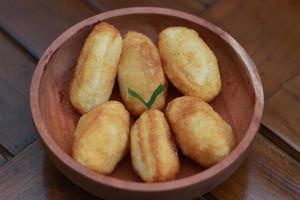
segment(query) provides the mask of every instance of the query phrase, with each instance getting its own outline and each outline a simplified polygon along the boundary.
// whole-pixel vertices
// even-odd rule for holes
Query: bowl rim
[[[55,40],[51,44],[42,55],[33,74],[30,91],[30,103],[33,119],[39,135],[41,139],[51,153],[59,160],[70,169],[80,174],[86,178],[106,186],[125,190],[143,192],[157,192],[173,190],[190,186],[203,181],[211,179],[219,174],[225,169],[234,164],[240,155],[247,151],[255,136],[259,126],[263,111],[264,97],[260,78],[254,63],[241,45],[235,39],[222,29],[200,17],[195,16],[181,11],[166,8],[154,7],[132,7],[130,8],[125,8],[108,11],[88,18],[74,25],[63,33]],[[179,179],[166,182],[152,183],[136,182],[125,180],[103,175],[90,170],[76,162],[73,158],[63,151],[50,135],[42,118],[39,100],[40,81],[43,75],[44,69],[50,58],[60,46],[71,37],[75,33],[81,30],[85,27],[110,18],[133,14],[150,14],[163,15],[180,18],[197,24],[209,30],[218,36],[230,45],[240,58],[245,65],[249,77],[255,94],[255,104],[251,122],[243,138],[231,153],[225,159],[213,166],[197,174]]]

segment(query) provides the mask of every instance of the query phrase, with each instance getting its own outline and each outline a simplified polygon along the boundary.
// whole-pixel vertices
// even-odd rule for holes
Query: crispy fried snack
[[[179,160],[177,154],[176,147],[174,142],[167,122],[162,112],[158,110],[148,110],[142,114],[132,127],[130,132],[131,152],[131,159],[133,167],[136,172],[144,181],[149,182],[156,182],[169,180],[175,178],[179,171]]]
[[[142,114],[147,108],[139,101],[128,94],[127,89],[130,88],[137,92],[145,101],[148,101],[156,87],[160,84],[164,84],[165,88],[164,92],[158,97],[152,107],[152,108],[157,109],[163,109],[165,105],[167,93],[167,80],[162,69],[160,57],[158,51],[156,47],[151,40],[146,36],[140,33],[131,31],[126,34],[124,40],[122,53],[118,69],[118,79],[121,96],[127,108],[132,115],[138,116]]]
[[[86,40],[78,60],[75,73],[70,88],[70,99],[73,106],[82,114],[87,112],[97,105],[106,102],[110,98],[117,73],[117,67],[122,49],[122,38],[118,30],[113,26],[107,23],[101,23],[96,25]]]
[[[169,79],[174,85],[179,90],[184,94],[190,96],[198,97],[207,102],[212,100],[221,90],[221,83],[219,70],[216,57],[209,47],[206,44],[199,36],[197,32],[191,29],[184,27],[168,27],[159,34],[159,50],[162,60],[164,70]]]
[[[81,117],[77,125],[75,132],[75,136],[73,146],[73,156],[78,162],[92,170],[104,174],[108,174],[112,173],[118,163],[123,157],[128,148],[129,138],[129,113],[121,103],[116,101],[109,101],[97,106],[89,112]]]
[[[231,151],[235,145],[234,135],[233,134],[230,125],[225,122],[218,113],[215,112],[211,106],[200,99],[195,97],[184,96],[172,100],[167,106],[166,111],[166,115],[172,130],[175,136],[176,141],[183,153],[183,154],[197,162],[204,167],[208,167],[213,165],[225,158]]]

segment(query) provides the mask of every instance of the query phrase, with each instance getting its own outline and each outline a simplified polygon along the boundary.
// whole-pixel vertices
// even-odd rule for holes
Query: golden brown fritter
[[[159,50],[162,60],[164,70],[167,76],[177,89],[179,89],[183,94],[200,98],[205,101],[210,101],[221,91],[221,83],[219,70],[216,57],[204,41],[199,36],[197,32],[191,29],[184,27],[168,27],[159,34]]]
[[[215,112],[211,106],[199,98],[187,96],[183,96],[172,100],[167,106],[166,111],[166,115],[172,130],[175,136],[176,141],[183,153],[183,154],[197,162],[204,167],[208,167],[213,165],[225,158],[231,151],[235,145],[234,135],[233,134],[230,125],[225,122],[218,113]]]
[[[144,112],[147,108],[138,100],[128,94],[127,92],[128,86],[135,91],[147,102],[150,98],[153,92],[159,84],[163,84],[165,88],[164,92],[157,98],[155,102],[152,106],[152,108],[157,109],[164,109],[167,93],[167,81],[162,68],[159,53],[156,47],[151,40],[146,36],[140,33],[131,31],[126,34],[124,40],[122,53],[118,69],[118,79],[121,96],[127,108],[132,115],[138,116]]]
[[[101,23],[96,25],[86,40],[78,60],[74,77],[71,84],[70,91],[70,99],[72,104],[80,113],[84,114],[97,105],[107,101],[110,98],[117,73],[117,67],[122,49],[122,38],[118,30],[112,25],[105,23]]]
[[[123,157],[128,148],[129,138],[129,113],[121,103],[117,101],[109,101],[95,107],[89,112],[81,117],[77,125],[75,132],[75,136],[73,146],[73,156],[78,162],[92,170],[104,174],[108,174],[112,173],[118,163]]]
[[[157,110],[148,110],[142,114],[132,127],[130,132],[131,152],[131,159],[133,167],[136,172],[144,181],[149,182],[154,182],[170,180],[175,178],[179,171],[179,160],[177,154],[176,147],[174,142],[167,122],[164,115],[161,111]]]

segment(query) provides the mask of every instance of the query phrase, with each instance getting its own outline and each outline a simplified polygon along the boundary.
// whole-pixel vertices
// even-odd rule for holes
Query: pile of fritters
[[[194,30],[184,27],[170,27],[163,30],[159,35],[158,47],[144,34],[132,31],[128,32],[123,40],[118,30],[113,26],[107,23],[101,23],[96,25],[86,40],[78,60],[70,88],[70,99],[72,104],[82,115],[77,125],[73,145],[73,156],[78,162],[92,170],[104,174],[111,174],[125,154],[130,150],[132,166],[137,174],[143,181],[150,182],[167,181],[175,178],[181,168],[177,152],[176,144],[185,156],[190,158],[204,167],[210,167],[223,159],[231,152],[235,145],[235,141],[231,128],[213,108],[207,103],[216,97],[221,89],[221,80],[217,60],[213,52]],[[158,96],[151,109],[147,109],[142,102],[127,93],[129,87],[135,90],[143,99],[148,100],[155,89],[160,83],[166,89]],[[168,80],[184,95],[169,102],[167,106]],[[109,101],[112,92],[116,77],[118,77],[119,89],[123,102]],[[138,118],[130,128],[130,114]]]

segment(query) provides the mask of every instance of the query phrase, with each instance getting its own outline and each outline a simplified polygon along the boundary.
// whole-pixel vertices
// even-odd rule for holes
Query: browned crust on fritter
[[[142,135],[146,133],[144,132],[143,132],[141,127],[142,125],[141,123],[137,123],[137,129],[138,131],[137,136],[139,140],[139,144],[138,144],[140,148],[141,154],[141,160],[145,163],[146,167],[146,168],[150,166],[146,165],[148,164],[146,161],[146,152],[145,154],[146,150],[144,148],[145,146],[143,145],[143,141],[145,141],[145,140]],[[142,174],[140,174],[138,169],[135,169],[138,174],[140,175],[138,176],[142,176]],[[135,168],[135,166],[132,162],[133,167]],[[133,153],[132,150],[131,153]],[[130,160],[132,161],[132,159]]]
[[[69,92],[70,100],[73,106],[82,114],[86,113],[92,108],[101,103],[106,102],[109,98],[111,94],[117,73],[117,65],[120,57],[122,46],[122,39],[118,30],[114,26],[103,22],[95,26],[87,38],[84,44],[76,64],[71,83]],[[97,42],[102,35],[109,34],[110,38],[106,38],[106,45],[112,48],[101,49],[105,52],[95,57],[95,48],[99,49],[104,48]],[[105,60],[109,59],[111,61],[100,63],[98,68],[94,66],[98,66],[94,63],[100,59]],[[101,66],[103,68],[101,72],[97,71]],[[95,82],[97,78],[104,81]],[[99,92],[99,87],[101,87],[101,91]],[[115,59],[111,59],[111,55]]]
[[[168,83],[161,64],[161,59],[159,55],[159,51],[153,42],[144,34],[132,31],[129,31],[126,35],[124,39],[123,45],[123,49],[118,69],[118,80],[120,91],[121,97],[126,107],[132,115],[137,116],[141,115],[145,110],[146,112],[146,107],[139,101],[127,94],[127,88],[129,87],[139,93],[142,98],[148,101],[152,93],[159,84],[163,84],[165,87],[165,89],[161,95],[157,99],[154,103],[152,107],[154,109],[163,109],[165,105],[166,101],[168,87]]]
[[[178,90],[180,90],[183,94],[200,98],[208,102],[212,100],[221,90],[221,85],[220,75],[218,67],[217,59],[213,52],[205,42],[201,38],[195,30],[184,27],[169,27],[160,32],[158,46],[164,70],[168,78]],[[188,44],[190,45],[183,45]]]
[[[109,101],[100,105],[99,105],[86,114],[81,117],[77,125],[75,132],[75,136],[72,148],[72,154],[73,158],[83,165],[91,169],[100,173],[109,174],[114,170],[116,166],[122,159],[128,150],[129,138],[129,113],[121,103],[116,101]],[[104,139],[110,141],[117,140],[120,142],[112,144],[115,145],[108,151],[105,145],[111,145],[107,143],[103,143],[98,145],[94,142],[90,141],[95,140],[101,143]],[[116,127],[115,134],[113,135],[108,134],[113,123]],[[113,159],[105,159],[110,156]],[[115,123],[118,123],[117,127]],[[104,123],[102,123],[104,119]]]
[[[161,175],[160,169],[161,165],[160,164],[160,160],[158,156],[157,143],[155,136],[156,131],[157,133],[156,126],[153,125],[156,124],[155,119],[155,112],[153,112],[149,111],[148,120],[150,144],[152,152],[153,157],[154,157],[156,168],[156,172],[154,177],[153,178],[154,181],[157,181]]]
[[[171,180],[175,178],[179,171],[179,161],[176,149],[175,144],[172,140],[172,136],[166,120],[162,121],[161,117],[164,117],[163,113],[158,110],[148,110],[138,119],[134,125],[131,130],[131,137],[138,136],[131,140],[131,142],[138,142],[139,144],[134,143],[136,148],[138,144],[139,150],[136,149],[131,151],[131,155],[132,157],[131,162],[134,170],[144,181],[151,182],[157,182],[162,181]],[[161,154],[160,149],[158,148],[167,147],[163,145],[168,145],[166,154]],[[138,162],[135,158],[135,156],[140,157],[141,161],[141,167],[143,168],[138,169]],[[167,165],[164,159],[168,159],[170,161]],[[160,145],[161,139],[165,142]],[[140,153],[139,155],[135,155],[135,153]],[[163,158],[162,155],[168,156]],[[136,167],[135,162],[137,162],[137,166]],[[147,146],[147,149],[144,148]]]
[[[175,138],[184,155],[189,157],[204,167],[208,167],[218,162],[223,159],[231,152],[235,145],[235,139],[229,124],[226,123],[219,114],[215,112],[211,106],[200,99],[195,97],[183,96],[184,97],[179,97],[173,100],[167,105],[166,112],[167,118],[171,127],[174,132]],[[201,120],[199,126],[195,120],[196,119]]]

